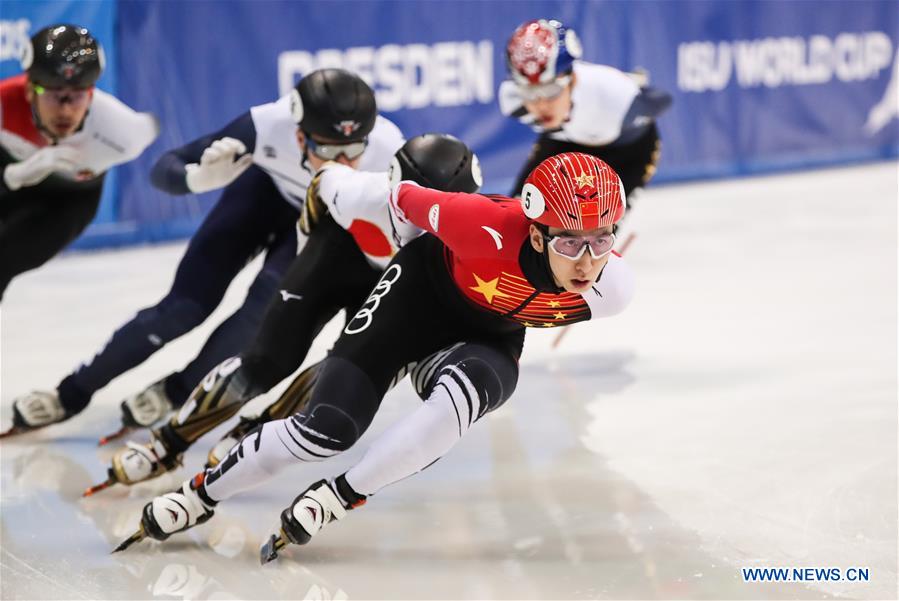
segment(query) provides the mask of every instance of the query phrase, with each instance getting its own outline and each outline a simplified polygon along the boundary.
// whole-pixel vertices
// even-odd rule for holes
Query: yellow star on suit
[[[473,275],[479,285],[470,287],[470,289],[483,295],[489,304],[492,304],[495,297],[508,297],[509,295],[498,290],[499,277],[489,281],[485,281],[483,280],[475,274]]]

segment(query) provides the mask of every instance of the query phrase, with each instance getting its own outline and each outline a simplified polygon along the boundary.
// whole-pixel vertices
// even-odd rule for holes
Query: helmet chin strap
[[[57,144],[59,140],[58,136],[46,127],[41,119],[36,106],[37,102],[32,102],[30,106],[34,124],[40,132],[40,133],[51,140],[52,144]]]
[[[308,146],[305,140],[305,138],[310,135],[306,132],[302,130],[304,135],[304,141],[301,145],[301,157],[300,166],[314,175],[316,170],[312,166],[308,159]]]

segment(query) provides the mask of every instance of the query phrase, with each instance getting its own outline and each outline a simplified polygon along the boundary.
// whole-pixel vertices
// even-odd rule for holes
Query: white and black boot
[[[165,540],[174,533],[185,531],[196,525],[204,523],[214,515],[214,507],[217,503],[207,496],[203,487],[206,472],[201,472],[190,480],[184,483],[180,489],[155,498],[144,507],[141,522],[142,529],[149,537],[160,541]]]
[[[71,417],[63,407],[56,391],[32,391],[15,399],[13,405],[13,420],[12,427],[1,435],[5,436],[26,432],[61,422]]]
[[[117,484],[132,485],[155,478],[175,469],[181,465],[182,455],[170,453],[161,439],[155,436],[147,444],[140,444],[129,442],[114,454],[109,471],[115,477]]]
[[[123,425],[130,428],[149,427],[166,417],[173,408],[173,404],[165,390],[165,379],[161,379],[139,392],[125,399],[121,404]]]
[[[327,524],[344,518],[349,510],[363,505],[366,501],[366,497],[353,491],[342,475],[332,482],[321,480],[313,484],[293,501],[293,503],[281,513],[282,530],[291,543],[301,545],[306,544]]]
[[[149,443],[141,444],[129,442],[114,453],[105,481],[90,487],[84,492],[83,496],[90,496],[116,484],[121,484],[129,486],[158,477],[181,466],[183,459],[183,452],[188,445],[179,446],[172,439],[167,440],[163,430],[152,431],[152,438]],[[102,444],[109,439],[100,440]]]

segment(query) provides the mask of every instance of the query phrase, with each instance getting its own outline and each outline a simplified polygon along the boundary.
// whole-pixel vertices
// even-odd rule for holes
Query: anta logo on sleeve
[[[498,250],[502,250],[503,246],[502,240],[502,236],[499,232],[494,229],[487,226],[481,226],[492,238]]]

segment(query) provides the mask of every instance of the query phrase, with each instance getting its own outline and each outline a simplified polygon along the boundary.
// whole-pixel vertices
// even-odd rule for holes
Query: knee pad
[[[148,338],[158,337],[157,345],[161,345],[177,338],[201,324],[211,313],[214,307],[207,309],[198,302],[192,299],[169,295],[160,302],[156,306],[141,310],[136,317],[136,321],[148,331]]]
[[[436,381],[438,372],[445,363],[449,355],[461,347],[465,344],[460,342],[435,353],[416,363],[409,371],[411,381],[416,392],[421,400],[427,400]],[[401,371],[395,378],[393,385],[395,385],[405,374]]]
[[[272,419],[283,419],[298,413],[305,408],[312,396],[320,364],[314,364],[299,374],[277,400],[264,411]]]
[[[319,403],[314,406],[303,409],[292,418],[292,422],[303,439],[322,449],[336,453],[343,452],[353,446],[368,426],[341,407],[334,405]]]
[[[329,455],[349,449],[365,432],[373,419],[381,400],[368,376],[353,363],[338,357],[329,357],[319,370],[318,378],[310,399],[306,406],[290,419],[295,434],[301,438],[296,442],[311,454]]]
[[[514,357],[493,347],[471,343],[467,343],[456,347],[439,361],[432,377],[424,383],[422,390],[430,393],[441,379],[447,378],[455,384],[459,393],[478,397],[469,399],[473,405],[477,405],[477,418],[501,406],[513,393],[517,384],[518,372],[518,364]]]

